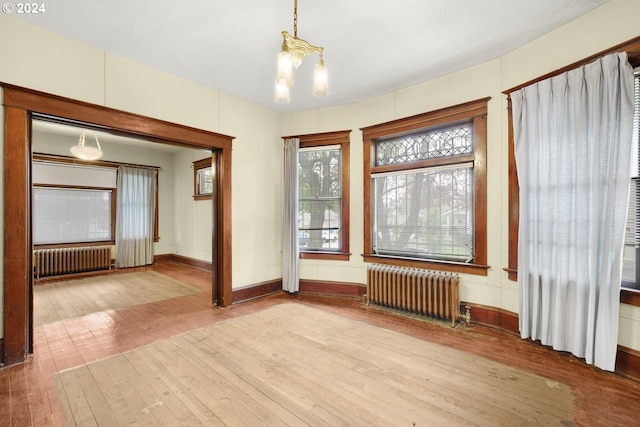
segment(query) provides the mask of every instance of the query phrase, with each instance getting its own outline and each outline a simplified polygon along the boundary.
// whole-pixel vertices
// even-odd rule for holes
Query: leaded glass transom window
[[[427,130],[420,133],[376,142],[376,166],[382,166],[434,159],[473,153],[472,128],[468,123],[453,127]]]

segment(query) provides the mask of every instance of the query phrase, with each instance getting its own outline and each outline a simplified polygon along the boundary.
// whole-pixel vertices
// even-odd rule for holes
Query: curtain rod
[[[158,166],[143,165],[109,161],[100,160],[92,161],[84,161],[68,156],[50,154],[40,153],[33,153],[33,161],[48,163],[67,164],[73,164],[83,166],[89,166],[109,168],[117,168],[120,166],[127,166],[145,169],[162,170],[162,168]]]

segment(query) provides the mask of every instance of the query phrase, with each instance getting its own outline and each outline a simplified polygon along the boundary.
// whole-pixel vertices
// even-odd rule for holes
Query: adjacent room
[[[481,426],[617,426],[637,424],[636,403],[640,397],[640,8],[638,0],[450,0],[381,2],[292,0],[231,2],[68,2],[5,3],[0,18],[0,70],[3,242],[0,255],[0,426],[218,425]]]

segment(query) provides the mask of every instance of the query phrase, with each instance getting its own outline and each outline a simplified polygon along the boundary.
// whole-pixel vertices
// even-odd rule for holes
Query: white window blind
[[[47,244],[89,242],[112,240],[111,224],[112,204],[112,191],[108,189],[102,190],[74,189],[49,187],[35,187],[33,191],[33,244]]]
[[[633,132],[633,143],[631,165],[631,178],[630,195],[625,238],[625,242],[623,266],[623,282],[625,286],[632,287],[636,287],[640,286],[637,279],[638,258],[637,253],[640,249],[640,158],[639,154],[640,148],[640,69],[635,71],[634,113]]]

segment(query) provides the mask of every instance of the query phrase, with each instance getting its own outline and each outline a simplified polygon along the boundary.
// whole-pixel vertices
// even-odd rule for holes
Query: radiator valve
[[[465,305],[465,312],[463,315],[464,319],[466,324],[469,324],[471,320],[471,316],[470,307],[471,306]]]

